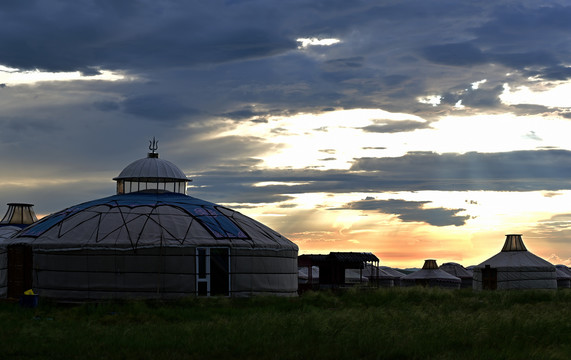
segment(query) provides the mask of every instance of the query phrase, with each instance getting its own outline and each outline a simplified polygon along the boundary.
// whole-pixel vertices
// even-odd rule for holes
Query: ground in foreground
[[[187,359],[191,358],[290,359],[506,359],[568,359],[571,349],[571,291],[474,292],[470,290],[446,290],[427,288],[395,288],[367,291],[354,289],[338,293],[324,292],[309,292],[298,298],[259,297],[248,299],[213,298],[207,299],[187,299],[173,302],[137,301],[61,306],[41,300],[38,308],[28,309],[13,303],[0,303],[0,359]]]

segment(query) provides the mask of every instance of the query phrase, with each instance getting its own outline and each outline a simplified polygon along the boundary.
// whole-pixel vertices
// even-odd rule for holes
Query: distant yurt
[[[563,265],[555,265],[556,269],[557,284],[559,289],[570,288],[571,288],[571,271],[567,266]]]
[[[466,269],[461,265],[457,263],[451,262],[443,263],[439,268],[454,276],[455,276],[461,279],[461,288],[472,288],[472,280],[473,274]]]
[[[296,296],[298,283],[297,245],[270,228],[234,210],[186,195],[187,178],[177,166],[159,157],[154,138],[148,156],[130,164],[114,179],[117,183],[117,194],[79,204],[47,216],[0,243],[0,247],[7,249],[7,265],[23,268],[26,280],[18,286],[11,278],[15,275],[0,268],[0,295],[16,298],[29,288],[42,297],[68,301],[135,298],[177,298],[191,296],[248,296],[256,294]]]
[[[379,268],[392,277],[394,287],[395,286],[400,286],[400,279],[405,276],[405,274],[393,268],[386,266],[379,266]]]
[[[298,267],[298,283],[301,284],[306,284],[310,282],[313,283],[319,283],[319,267],[317,266],[311,266],[311,273],[309,273],[309,268],[307,267]]]
[[[358,284],[367,283],[369,282],[369,278],[366,275],[364,269],[345,269],[345,284],[352,285]]]
[[[395,276],[390,274],[384,270],[380,266],[376,266],[372,264],[366,264],[363,270],[363,275],[366,276],[370,284],[379,287],[394,287],[394,280]]]
[[[557,289],[557,284],[555,266],[543,259],[535,255],[527,250],[523,242],[521,234],[508,234],[501,252],[478,265],[473,270],[473,289],[478,290],[487,289],[491,290],[500,289],[504,290],[519,289]]]
[[[31,274],[31,270],[18,267],[12,262],[10,268],[8,262],[8,248],[2,245],[5,240],[13,236],[24,228],[37,221],[37,218],[31,204],[23,203],[8,203],[8,209],[5,215],[0,222],[0,298],[6,297],[7,293],[7,283],[9,278],[13,286],[20,287],[31,286],[30,282],[26,283],[24,282]],[[15,257],[12,253],[10,257]],[[1,285],[6,283],[6,286]]]
[[[461,279],[446,272],[446,271],[439,269],[435,259],[426,259],[422,269],[416,271],[401,278],[401,286],[413,286],[418,285],[422,286],[447,288],[458,289],[461,287]]]

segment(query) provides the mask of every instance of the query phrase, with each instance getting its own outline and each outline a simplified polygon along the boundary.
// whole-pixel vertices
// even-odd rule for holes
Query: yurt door
[[[493,268],[490,267],[490,265],[486,265],[482,270],[482,288],[485,290],[496,290],[497,288],[497,269]]]
[[[18,298],[23,295],[25,291],[32,288],[32,250],[31,246],[18,244],[19,245],[9,245],[7,251],[8,268],[7,277],[7,294],[8,298]]]
[[[229,277],[230,261],[228,248],[197,248],[197,294],[200,296],[228,296],[230,284]]]

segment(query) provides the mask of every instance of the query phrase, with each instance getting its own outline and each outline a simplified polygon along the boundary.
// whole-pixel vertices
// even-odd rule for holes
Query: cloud
[[[423,129],[430,128],[430,124],[427,122],[422,122],[411,120],[375,120],[375,124],[360,128],[366,132],[385,133],[410,132],[419,129]]]
[[[571,189],[571,184],[568,180],[571,176],[571,152],[562,150],[544,150],[540,151],[524,151],[501,153],[472,153],[460,154],[412,153],[396,158],[364,158],[356,160],[351,171],[337,170],[293,169],[262,169],[252,170],[251,164],[218,166],[214,169],[196,172],[198,176],[193,184],[207,187],[192,189],[193,196],[207,198],[217,202],[230,202],[255,198],[258,203],[267,202],[286,201],[281,195],[289,196],[311,193],[384,193],[392,191],[421,191],[426,190],[449,191],[534,191],[541,190],[554,192],[558,190]],[[434,216],[454,213],[454,209],[446,209],[451,211],[431,210]],[[274,182],[277,184],[261,187],[253,187],[259,182]],[[373,202],[359,205],[375,206]]]
[[[433,63],[456,66],[470,66],[482,64],[486,62],[488,58],[478,47],[471,43],[450,43],[452,44],[434,45],[424,47],[421,52],[422,56],[429,61]]]
[[[493,190],[506,191],[549,190],[568,189],[567,180],[571,175],[571,151],[563,150],[540,150],[536,151],[517,151],[498,153],[483,153],[471,152],[463,154],[449,153],[439,154],[431,152],[413,152],[397,158],[357,158],[350,169],[357,171],[380,171],[385,180],[399,180],[403,182],[402,189],[409,188],[443,190]]]
[[[349,209],[367,211],[375,211],[387,214],[395,214],[401,220],[405,222],[424,222],[434,226],[462,226],[470,217],[469,215],[463,216],[456,215],[460,212],[465,211],[464,209],[428,208],[423,207],[431,201],[408,201],[396,199],[384,200],[375,200],[367,199],[359,201],[348,203],[345,208]]]
[[[144,94],[130,97],[122,101],[121,105],[125,112],[134,115],[141,117],[159,121],[179,120],[187,116],[195,116],[200,114],[199,110],[186,106],[182,100],[163,94]]]

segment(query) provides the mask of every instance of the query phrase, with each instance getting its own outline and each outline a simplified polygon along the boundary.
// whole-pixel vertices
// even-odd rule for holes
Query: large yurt
[[[153,138],[148,156],[130,164],[114,179],[117,183],[117,195],[81,203],[45,217],[12,236],[0,242],[0,247],[7,249],[7,263],[24,269],[24,280],[12,281],[15,275],[0,269],[0,296],[17,297],[30,288],[41,297],[73,301],[133,298],[175,298],[191,296],[248,296],[258,294],[296,296],[298,283],[297,245],[270,228],[234,210],[186,195],[187,177],[178,167],[158,156],[156,143]]]
[[[472,288],[472,282],[473,274],[466,269],[460,264],[452,262],[443,263],[439,268],[454,276],[455,276],[461,279],[461,288]]]
[[[500,289],[506,290],[517,289],[557,289],[556,271],[554,265],[528,251],[523,242],[521,234],[508,234],[501,252],[474,267],[473,272],[473,289],[478,290],[487,289],[491,290]]]
[[[405,287],[418,285],[422,286],[447,288],[458,289],[461,287],[461,279],[446,272],[446,271],[439,269],[435,259],[426,259],[422,269],[416,271],[405,276],[400,279],[401,286]]]

